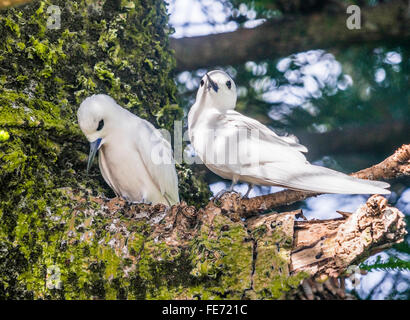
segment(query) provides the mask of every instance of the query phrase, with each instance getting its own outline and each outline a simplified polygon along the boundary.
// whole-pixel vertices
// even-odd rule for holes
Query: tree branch
[[[383,178],[384,179],[393,179],[401,177],[410,175],[410,145],[404,145],[397,150],[394,154],[386,159],[382,162],[371,167],[360,171],[355,173],[351,175],[358,178],[366,179],[375,180]]]
[[[70,194],[75,205],[69,222],[72,234],[68,237],[69,241],[98,242],[98,248],[103,252],[113,252],[122,261],[131,261],[123,271],[125,275],[137,273],[143,260],[149,258],[152,264],[162,262],[166,253],[170,270],[178,268],[173,265],[182,262],[186,279],[179,287],[177,297],[191,300],[197,289],[192,290],[192,283],[200,290],[198,295],[205,298],[210,296],[250,299],[269,298],[276,299],[285,298],[287,294],[304,299],[315,298],[315,294],[329,298],[346,298],[342,283],[335,280],[351,263],[358,263],[371,254],[401,241],[406,233],[404,216],[399,210],[388,205],[386,199],[378,195],[373,196],[353,214],[341,212],[342,217],[337,219],[301,221],[294,219],[303,216],[302,210],[281,213],[273,212],[263,215],[253,215],[259,211],[282,203],[286,193],[277,199],[277,194],[240,200],[236,193],[224,196],[220,205],[210,201],[206,207],[197,209],[184,203],[167,208],[163,205],[130,204],[119,198],[108,200],[76,194]],[[370,177],[381,179],[384,175],[391,177],[408,173],[408,166],[410,145],[405,145],[382,163],[366,170]],[[99,221],[104,221],[104,228],[110,232],[105,239],[99,237],[97,227]],[[299,285],[302,281],[304,294],[298,291],[294,294],[293,290],[301,290]],[[356,175],[366,175],[360,172]]]
[[[0,0],[0,9],[8,8],[8,7],[20,5],[32,1],[30,0]]]
[[[350,216],[332,220],[299,222],[295,222],[294,249],[291,255],[291,272],[305,271],[313,275],[325,275],[331,277],[339,277],[350,264],[357,262],[376,252],[389,247],[394,243],[401,242],[406,234],[405,216],[397,209],[388,205],[387,200],[379,195],[374,195],[363,205],[358,208],[355,213]]]
[[[263,59],[269,59],[286,56],[293,53],[318,48],[343,48],[354,43],[369,42],[408,42],[410,33],[409,20],[406,14],[406,4],[402,1],[392,1],[370,8],[362,8],[361,29],[349,30],[346,26],[346,20],[348,16],[344,10],[332,15],[325,11],[308,15],[286,16],[281,19],[270,20],[258,27],[251,29],[242,29],[232,32],[202,36],[175,39],[171,39],[170,46],[176,51],[177,66],[176,71],[193,70],[215,66],[232,65],[244,63],[251,60],[256,61]]]
[[[317,295],[329,298],[345,299],[350,297],[343,291],[343,279],[340,283],[334,278],[341,276],[348,266],[361,261],[378,250],[385,249],[396,243],[401,242],[406,234],[405,216],[399,210],[388,205],[386,199],[378,195],[374,195],[353,214],[330,220],[295,221],[295,217],[303,216],[301,210],[255,216],[243,221],[234,215],[224,213],[222,209],[211,204],[204,209],[196,210],[183,204],[167,209],[162,205],[129,205],[119,198],[105,201],[100,198],[94,198],[95,202],[100,203],[102,208],[94,212],[87,209],[88,214],[110,217],[112,222],[107,225],[113,235],[113,239],[123,239],[115,242],[116,254],[134,262],[126,272],[132,272],[139,264],[139,253],[128,254],[127,243],[134,240],[136,235],[130,232],[127,221],[131,221],[134,226],[145,222],[152,227],[143,232],[147,246],[152,242],[165,244],[169,252],[180,252],[198,250],[202,254],[206,253],[200,260],[199,268],[203,278],[210,271],[213,264],[230,263],[229,270],[234,270],[240,265],[245,269],[240,269],[241,274],[235,275],[231,285],[239,279],[242,283],[234,289],[226,286],[225,290],[241,290],[243,299],[254,299],[263,296],[263,292],[271,292],[274,298],[283,297],[283,293],[293,288],[297,290],[300,281],[304,279],[302,288],[305,294],[296,293],[301,299],[314,299]],[[85,223],[76,229],[82,228],[84,235],[77,236],[88,239],[93,232],[84,229]],[[281,286],[271,286],[281,280]],[[295,297],[294,291],[289,291],[290,297]],[[160,253],[156,258],[161,259]]]
[[[309,192],[305,192],[290,190],[285,190],[275,193],[256,197],[248,199],[243,199],[236,193],[223,195],[221,199],[222,203],[220,207],[226,212],[234,213],[245,219],[260,212],[270,210],[274,208],[290,204],[304,200],[310,197],[319,195],[319,193]],[[350,175],[363,179],[376,180],[391,179],[410,174],[410,144],[401,147],[391,156],[380,163],[370,168],[362,170],[356,173]]]
[[[289,264],[286,268],[290,274],[296,274],[300,272],[306,272],[311,276],[303,281],[301,290],[297,294],[299,298],[312,300],[320,296],[330,299],[344,299],[353,297],[346,295],[343,287],[344,279],[337,280],[338,277],[342,276],[347,267],[354,263],[358,263],[370,255],[382,249],[386,249],[394,243],[401,242],[406,234],[405,216],[399,210],[388,205],[386,199],[378,195],[374,195],[366,203],[358,208],[355,213],[341,218],[326,220],[294,221],[295,216],[302,215],[300,210],[278,214],[276,213],[253,217],[247,220],[247,227],[255,236],[257,243],[257,260],[265,260],[272,250],[280,252],[281,248],[280,242],[273,241],[277,247],[272,246],[272,240],[280,227],[285,238],[293,235],[292,249],[287,259]],[[263,267],[253,275],[254,290],[260,291],[270,286],[266,278],[266,264],[260,263]],[[264,230],[262,235],[254,230],[261,230],[262,226]],[[290,296],[295,296],[295,291]],[[271,261],[271,265],[276,263]]]

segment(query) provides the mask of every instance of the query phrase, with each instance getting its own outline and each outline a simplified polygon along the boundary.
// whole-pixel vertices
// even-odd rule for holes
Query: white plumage
[[[172,155],[172,150],[170,145],[153,125],[121,107],[110,96],[100,94],[89,97],[82,102],[78,111],[78,121],[81,129],[89,141],[91,146],[88,170],[98,149],[99,151],[99,166],[104,179],[117,195],[122,197],[128,201],[172,205],[179,202],[178,187],[178,180]]]
[[[188,121],[189,136],[195,151],[207,167],[212,171],[223,178],[232,180],[231,190],[237,181],[246,182],[250,185],[280,186],[296,190],[310,191],[322,193],[368,194],[389,194],[389,183],[354,178],[342,173],[323,167],[310,164],[306,159],[302,152],[307,152],[307,148],[299,143],[294,136],[281,137],[259,122],[234,111],[236,103],[236,87],[232,79],[223,71],[216,70],[210,72],[203,77],[197,94],[196,101],[189,112]]]

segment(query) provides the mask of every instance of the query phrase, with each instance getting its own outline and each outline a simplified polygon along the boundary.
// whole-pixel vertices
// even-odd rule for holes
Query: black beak
[[[96,140],[95,141],[90,143],[90,150],[88,159],[87,170],[87,175],[88,173],[93,161],[96,154],[100,145],[102,139],[100,138]]]
[[[218,92],[219,87],[218,86],[211,78],[208,74],[206,74],[209,84],[208,88],[212,87],[212,89],[216,92]]]

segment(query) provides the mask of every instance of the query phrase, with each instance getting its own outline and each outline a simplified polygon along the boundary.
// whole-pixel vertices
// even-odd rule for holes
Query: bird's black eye
[[[231,89],[231,85],[232,85],[230,80],[229,79],[226,83],[227,87],[230,89]]]
[[[204,80],[201,80],[200,83],[201,88],[204,84]]]
[[[99,131],[103,128],[104,124],[104,120],[100,120],[97,128],[97,131]]]

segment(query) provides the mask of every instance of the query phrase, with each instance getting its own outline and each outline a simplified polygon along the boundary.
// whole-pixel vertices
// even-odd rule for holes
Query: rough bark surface
[[[58,298],[123,297],[121,287],[127,282],[131,292],[128,297],[145,297],[142,281],[124,279],[116,272],[120,259],[114,252],[101,249],[97,242],[78,245],[70,230],[84,223],[84,215],[75,216],[72,209],[78,206],[65,194],[72,190],[109,195],[111,191],[102,179],[96,165],[87,177],[85,172],[88,144],[77,124],[76,112],[80,102],[93,93],[108,93],[123,106],[159,127],[172,129],[174,120],[181,118],[182,110],[175,103],[175,85],[170,75],[175,62],[167,43],[169,31],[165,4],[163,0],[131,1],[46,0],[38,1],[0,11],[0,252],[0,298]],[[209,188],[196,178],[188,167],[180,165],[178,169],[181,196],[189,203],[200,204],[208,199]],[[51,5],[60,7],[60,27],[50,28],[50,14],[48,10]],[[94,240],[105,234],[103,216],[94,219]],[[62,282],[52,282],[61,275]],[[103,275],[116,278],[109,281]],[[138,283],[130,285],[130,280]]]
[[[69,267],[76,260],[71,254],[79,247],[92,248],[87,257],[101,268],[100,274],[107,281],[101,289],[106,289],[93,297],[112,298],[118,297],[119,292],[113,289],[114,278],[121,289],[123,297],[132,298],[212,299],[219,298],[242,299],[256,299],[311,298],[320,295],[325,298],[352,298],[344,292],[342,282],[334,279],[343,275],[350,264],[357,264],[373,253],[402,241],[406,233],[404,215],[395,208],[388,205],[386,199],[378,195],[373,196],[353,214],[343,212],[340,219],[301,221],[303,214],[301,210],[280,213],[272,212],[262,215],[248,215],[260,211],[261,207],[248,207],[245,211],[234,205],[238,194],[225,194],[220,203],[210,202],[203,209],[197,209],[184,203],[168,208],[162,205],[127,204],[124,200],[116,198],[109,200],[85,196],[80,193],[75,194],[70,192],[66,193],[77,206],[58,222],[70,228],[63,233],[60,241],[66,245],[64,256],[73,257],[66,262]],[[70,286],[60,270],[58,281],[66,286]],[[403,147],[395,153],[402,155]],[[303,295],[298,288],[302,283]],[[387,159],[397,159],[393,156]]]
[[[300,223],[294,219],[300,212],[291,212],[255,217],[256,212],[272,209],[278,201],[269,203],[262,198],[239,200],[235,194],[225,196],[219,205],[213,202],[200,206],[207,197],[207,188],[197,180],[186,166],[178,166],[182,198],[196,207],[184,203],[171,207],[128,204],[120,199],[107,200],[94,194],[107,192],[96,166],[89,176],[85,175],[87,144],[76,123],[75,113],[79,103],[84,97],[97,92],[109,93],[125,107],[159,126],[169,128],[182,111],[174,103],[175,85],[169,75],[175,63],[168,48],[165,4],[162,0],[136,1],[35,1],[21,7],[0,12],[0,244],[0,299],[161,299],[230,298],[275,299],[288,297],[313,270],[318,274],[338,274],[350,259],[363,257],[374,248],[400,241],[403,234],[401,215],[392,208],[394,220],[383,233],[370,223],[373,218],[382,221],[387,209],[378,197],[374,209],[366,209],[362,222],[366,224],[355,232],[340,232],[340,238],[354,236],[351,243],[370,230],[381,232],[380,236],[368,239],[362,250],[357,250],[326,268],[299,263],[301,270],[292,270],[293,252],[300,239]],[[59,5],[63,10],[60,29],[47,29],[47,9],[49,5]],[[355,229],[348,219],[337,228]]]
[[[353,176],[366,179],[375,180],[382,178],[387,179],[393,179],[401,177],[410,175],[410,145],[404,145],[397,150],[394,154],[380,163],[371,167],[352,174]]]
[[[144,266],[144,276],[150,280],[139,278],[148,290],[143,297],[158,298],[192,299],[197,298],[265,299],[310,298],[310,294],[321,295],[326,298],[349,298],[336,278],[342,276],[350,265],[358,263],[377,251],[402,241],[406,233],[404,215],[398,210],[388,205],[386,199],[378,195],[373,196],[353,214],[345,213],[339,219],[302,221],[295,219],[304,217],[301,210],[279,213],[275,212],[243,219],[213,202],[198,210],[183,203],[167,209],[162,205],[129,205],[121,199],[104,200],[100,198],[85,199],[81,194],[72,198],[73,202],[81,204],[74,211],[75,216],[84,217],[79,221],[87,221],[72,230],[73,244],[92,243],[96,226],[91,226],[91,222],[103,218],[107,224],[105,228],[112,235],[99,238],[99,250],[111,252],[122,261],[133,261],[125,269],[124,278],[130,277]],[[299,297],[298,289],[301,283],[305,294]],[[130,296],[129,287],[123,289]],[[158,269],[163,262],[163,267]]]
[[[368,199],[367,203],[361,206],[353,213],[342,218],[322,222],[317,220],[302,222],[296,222],[295,243],[292,253],[291,272],[306,271],[313,275],[326,275],[330,277],[336,277],[340,275],[352,264],[383,248],[391,242],[401,241],[406,233],[404,215],[399,210],[388,205],[387,200],[381,196],[375,195]]]

